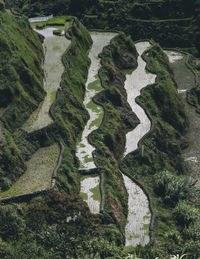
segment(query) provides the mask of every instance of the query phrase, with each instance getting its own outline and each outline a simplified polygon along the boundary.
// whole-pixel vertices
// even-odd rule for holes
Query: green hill
[[[6,11],[2,11],[0,15],[1,24],[0,29],[0,67],[1,71],[0,78],[0,101],[1,121],[3,121],[7,128],[13,130],[22,125],[22,124],[37,107],[42,100],[45,94],[43,87],[43,72],[41,66],[43,55],[42,45],[38,36],[31,28],[28,21],[10,14]]]
[[[24,122],[37,107],[43,99],[45,95],[43,88],[43,71],[41,67],[43,56],[43,51],[41,42],[39,38],[29,25],[28,21],[16,16],[12,15],[6,10],[2,10],[0,13],[0,92],[0,118],[1,134],[0,143],[1,147],[0,158],[0,187],[3,190],[8,188],[13,181],[20,176],[25,169],[25,165],[19,149],[14,139],[13,132],[24,123]]]

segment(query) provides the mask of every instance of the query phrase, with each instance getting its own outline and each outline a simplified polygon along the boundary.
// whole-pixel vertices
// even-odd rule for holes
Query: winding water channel
[[[99,65],[98,55],[102,50],[104,46],[108,44],[110,40],[114,35],[107,33],[97,33],[91,34],[93,41],[93,45],[89,55],[91,59],[91,65],[88,76],[88,80],[86,86],[86,94],[84,103],[90,115],[90,119],[87,124],[84,130],[81,141],[77,147],[77,152],[76,154],[79,159],[81,164],[80,169],[91,169],[96,167],[93,158],[92,153],[95,148],[88,143],[88,136],[91,132],[99,127],[103,116],[103,110],[97,105],[92,102],[92,97],[102,90],[99,79],[97,78],[97,74],[100,64]],[[140,90],[150,84],[155,83],[155,75],[148,73],[145,69],[146,64],[141,56],[146,49],[151,46],[149,42],[140,42],[135,45],[139,55],[138,60],[138,68],[130,74],[126,76],[125,87],[127,94],[127,99],[133,111],[140,120],[140,124],[132,131],[127,134],[126,139],[126,147],[124,157],[129,153],[137,149],[139,140],[150,130],[151,124],[143,109],[135,103],[135,98],[140,95]],[[134,246],[138,244],[144,245],[149,242],[149,227],[151,216],[148,199],[140,187],[133,182],[129,177],[123,175],[124,180],[128,193],[128,214],[127,223],[125,231],[126,237],[126,246]],[[92,213],[98,213],[100,206],[100,200],[97,204],[95,199],[92,201],[91,189],[97,187],[99,184],[98,177],[87,177],[87,182],[85,178],[81,183],[81,190],[82,196],[87,203]],[[94,122],[97,122],[96,126]]]
[[[151,124],[149,119],[142,108],[135,102],[136,97],[140,95],[141,89],[155,82],[156,75],[149,73],[145,70],[146,64],[141,56],[144,52],[147,49],[151,46],[149,42],[140,42],[135,44],[138,54],[138,65],[137,69],[130,74],[126,76],[125,87],[127,94],[127,100],[131,107],[134,113],[136,114],[140,121],[140,123],[133,131],[129,132],[126,136],[126,146],[125,150],[124,157],[129,153],[132,152],[138,148],[138,143],[143,136],[150,130]],[[144,193],[142,189],[137,185],[128,177],[123,174],[124,181],[128,194],[128,213],[127,224],[125,230],[126,242],[126,246],[134,246],[139,244],[144,245],[149,243],[149,226],[151,218],[151,214],[149,208],[149,203],[147,197]]]
[[[87,169],[97,168],[94,162],[92,153],[95,149],[88,141],[88,137],[91,132],[95,130],[100,126],[103,116],[103,110],[101,106],[95,104],[92,99],[96,94],[103,90],[98,75],[98,71],[100,67],[100,58],[97,57],[102,51],[104,46],[108,45],[110,41],[116,34],[114,33],[90,32],[93,42],[89,55],[90,60],[91,58],[91,63],[88,74],[88,78],[86,84],[86,91],[85,95],[84,104],[90,116],[90,118],[87,123],[82,134],[81,142],[77,146],[77,150],[76,154],[80,162],[80,169]],[[87,177],[87,180],[85,179],[81,181],[81,195],[86,202],[87,202],[91,212],[94,213],[100,213],[100,200],[96,200],[95,197],[100,197],[100,187],[99,184],[100,180],[98,176],[96,177]],[[96,189],[99,195],[92,195],[91,189]]]
[[[103,90],[98,75],[98,71],[100,67],[100,58],[97,57],[102,51],[104,46],[108,45],[110,41],[116,34],[112,33],[102,33],[90,32],[93,42],[93,44],[90,51],[89,56],[91,63],[88,74],[88,78],[86,84],[86,91],[84,100],[84,104],[88,112],[90,117],[85,127],[83,132],[81,141],[78,145],[76,154],[81,164],[79,169],[89,169],[96,168],[93,158],[92,153],[95,149],[88,141],[88,137],[91,132],[95,130],[100,126],[103,116],[103,110],[101,106],[95,104],[92,99],[96,94]]]

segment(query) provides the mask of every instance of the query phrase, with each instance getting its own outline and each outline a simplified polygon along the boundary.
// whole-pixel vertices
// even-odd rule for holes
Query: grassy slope
[[[5,136],[5,141],[2,142],[0,153],[0,174],[1,182],[0,187],[3,189],[7,189],[13,181],[20,176],[25,169],[25,165],[20,150],[16,144],[14,136],[11,132],[23,124],[23,123],[30,115],[33,110],[36,109],[45,94],[42,85],[43,72],[41,66],[43,55],[41,42],[38,37],[29,26],[28,22],[20,18],[15,17],[11,15],[4,10],[0,14],[1,25],[0,26],[0,67],[1,71],[0,76],[0,104],[1,114],[0,118],[2,131]]]
[[[9,107],[2,115],[1,119],[5,124],[8,129],[13,130],[18,127],[29,117],[31,112],[39,105],[45,94],[43,88],[43,74],[41,66],[43,55],[42,45],[41,44],[38,37],[25,20],[9,15],[6,11],[0,13],[1,21],[2,21],[0,31],[1,37],[0,51],[1,55],[0,60],[0,64],[2,71],[0,79],[1,85],[0,91],[1,97],[1,102],[0,106],[3,108]]]
[[[34,192],[37,191],[44,190],[51,187],[51,182],[54,168],[56,167],[57,162],[60,152],[59,146],[58,146],[57,142],[52,145],[47,147],[40,148],[38,151],[34,153],[30,160],[26,162],[27,169],[25,173],[15,182],[9,190],[1,194],[0,195],[1,198],[11,197],[14,196],[21,195]]]
[[[20,151],[24,160],[29,160],[33,154],[35,152],[41,147],[46,147],[51,145],[57,141],[58,139],[63,141],[65,145],[63,160],[57,176],[57,187],[71,193],[78,192],[80,187],[79,176],[77,172],[78,162],[75,154],[76,144],[84,127],[85,122],[88,118],[88,115],[84,107],[83,102],[85,87],[85,82],[87,78],[87,72],[90,62],[88,57],[88,53],[91,43],[91,39],[89,33],[77,19],[75,19],[69,33],[72,38],[72,45],[68,48],[63,56],[63,61],[65,65],[65,70],[62,76],[61,85],[62,90],[57,92],[57,98],[52,109],[54,116],[55,122],[47,127],[41,129],[30,133],[22,132],[17,133],[17,142],[19,153]],[[72,63],[72,67],[69,69],[68,63],[69,59]]]

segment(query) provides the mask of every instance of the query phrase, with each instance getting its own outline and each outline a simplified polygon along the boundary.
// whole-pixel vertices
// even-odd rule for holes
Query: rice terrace
[[[200,0],[135,0],[131,1],[79,0],[46,1],[30,0],[0,0],[0,220],[0,258],[17,259],[37,259],[41,258],[72,259],[121,259],[135,258],[163,259],[200,258],[200,103],[200,31]]]

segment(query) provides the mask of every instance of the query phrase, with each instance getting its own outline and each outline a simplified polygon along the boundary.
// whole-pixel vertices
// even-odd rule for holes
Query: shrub
[[[45,28],[45,24],[38,24],[36,25],[36,29],[37,29],[41,30]]]
[[[61,30],[57,29],[59,30],[54,30],[53,33],[54,35],[61,36],[62,32],[62,30]]]
[[[184,229],[184,235],[187,237],[185,238],[191,239],[195,241],[196,241],[200,240],[200,217],[198,217],[198,219],[193,222],[195,223],[190,224],[189,227]]]
[[[5,6],[5,4],[3,0],[0,0],[0,11],[3,10],[4,10]]]
[[[199,213],[200,215],[200,213],[199,209],[196,208],[192,205],[184,201],[180,201],[176,207],[174,211],[174,215],[177,222],[180,225],[188,227],[191,224],[196,224],[197,220],[200,220]]]
[[[189,194],[192,184],[190,184],[185,176],[177,176],[170,172],[166,170],[165,170],[154,175],[154,181],[155,179],[154,188],[155,192],[159,195],[161,195],[165,203],[171,206],[175,206],[179,200],[182,200],[187,198]]]

